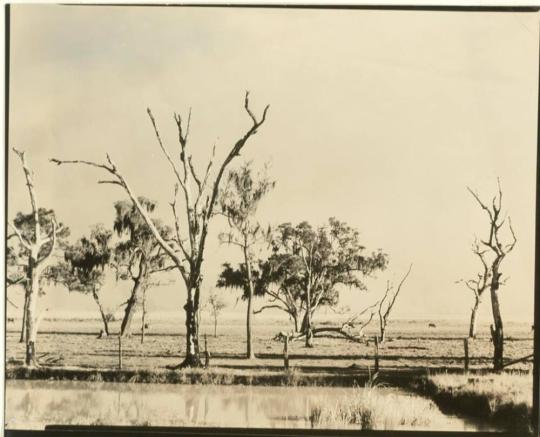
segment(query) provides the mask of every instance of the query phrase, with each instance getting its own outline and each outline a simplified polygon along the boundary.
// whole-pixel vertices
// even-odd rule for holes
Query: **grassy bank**
[[[420,397],[410,397],[405,403],[402,396],[397,396],[393,394],[382,394],[377,387],[367,387],[360,389],[356,389],[350,397],[334,405],[321,404],[312,408],[310,412],[310,419],[312,426],[335,429],[354,425],[355,429],[370,430],[386,430],[428,428],[435,425],[441,418],[441,413],[435,404],[430,400]]]
[[[56,367],[27,368],[23,366],[8,366],[6,370],[5,379],[47,380],[60,380],[133,383],[196,384],[233,385],[286,386],[324,386],[351,387],[364,383],[368,376],[349,373],[305,373],[298,369],[292,368],[287,371],[248,369],[244,370],[220,368],[200,369],[184,369],[176,371],[164,370],[128,369],[124,370],[110,369],[96,369]]]
[[[505,429],[525,433],[532,433],[532,374],[510,373],[475,375],[442,373],[427,376],[416,381],[415,388],[424,394],[432,398],[444,412],[462,414],[485,419]]]

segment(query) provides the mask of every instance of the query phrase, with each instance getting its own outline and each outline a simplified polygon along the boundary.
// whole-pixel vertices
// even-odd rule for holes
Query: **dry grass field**
[[[436,328],[428,328],[428,321],[394,321],[389,327],[387,340],[379,347],[380,367],[396,369],[426,368],[439,369],[455,369],[463,367],[464,347],[463,343],[467,325],[449,321],[435,321]],[[37,353],[43,363],[59,366],[73,366],[95,368],[115,368],[118,364],[118,339],[114,334],[118,328],[118,321],[112,324],[112,336],[98,340],[97,334],[101,327],[98,319],[47,320],[43,319],[37,344]],[[255,363],[243,360],[245,329],[242,319],[224,319],[218,326],[218,336],[213,336],[213,325],[204,323],[201,327],[201,333],[207,333],[208,348],[212,357],[212,365],[227,367],[259,366],[264,367],[282,367],[283,344],[273,339],[276,333],[289,327],[283,320],[267,318],[256,321],[254,332],[254,348],[258,358]],[[134,336],[122,340],[123,368],[141,369],[160,368],[179,363],[185,347],[182,322],[171,319],[153,320],[142,345],[137,323],[133,327]],[[355,343],[342,338],[321,337],[315,339],[314,348],[305,348],[302,341],[292,342],[288,348],[292,366],[337,368],[373,366],[374,342]],[[506,323],[505,358],[509,361],[531,354],[533,349],[532,333],[528,324]],[[470,369],[490,368],[491,364],[492,347],[487,326],[480,326],[478,339],[469,341]],[[19,341],[19,319],[7,324],[6,345],[6,357],[8,364],[23,361],[24,347]],[[532,369],[532,362],[513,365],[513,369]],[[367,329],[366,339],[372,338],[376,331]],[[322,320],[320,324],[330,324],[335,322]],[[204,348],[204,339],[202,335],[200,348]]]

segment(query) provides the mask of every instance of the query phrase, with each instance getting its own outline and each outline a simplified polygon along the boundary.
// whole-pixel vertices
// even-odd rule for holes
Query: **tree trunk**
[[[193,288],[188,288],[187,292],[188,296],[186,303],[184,307],[186,314],[186,319],[185,323],[186,327],[186,355],[184,360],[179,367],[202,367],[203,365],[200,359],[199,341],[198,334],[198,316],[199,298],[200,294],[198,288],[195,289],[195,293],[193,293]]]
[[[26,338],[25,334],[26,326],[26,319],[28,304],[28,293],[25,286],[25,299],[24,303],[23,312],[22,322],[19,343],[24,343]]]
[[[146,310],[146,289],[143,289],[142,304],[141,332],[141,344],[145,343],[144,342],[144,338],[146,325],[145,326]]]
[[[214,337],[217,337],[217,315],[218,314],[214,313]]]
[[[298,316],[295,314],[291,314],[291,316],[293,319],[294,323],[294,327],[295,333],[298,333]]]
[[[386,326],[386,323],[382,323],[380,329],[380,335],[378,341],[381,345],[385,340]]]
[[[105,337],[110,335],[107,317],[101,304],[97,290],[94,289],[92,293],[95,301],[98,306],[102,319],[104,326],[104,333]]]
[[[27,296],[27,300],[25,322],[25,335],[26,345],[25,362],[26,366],[38,366],[36,358],[37,316],[36,311],[39,292],[39,275],[35,261],[31,259],[29,265]]]
[[[252,345],[252,301],[254,292],[253,287],[251,265],[248,254],[246,244],[244,247],[244,259],[247,273],[248,289],[247,313],[246,324],[246,359],[254,359],[255,357]]]
[[[312,327],[311,326],[311,321],[310,312],[306,310],[302,319],[302,323],[299,331],[301,334],[306,336],[305,341],[306,341],[305,346],[308,347],[313,347],[312,343],[313,331]]]
[[[480,296],[476,295],[478,296],[475,296],[475,303],[471,311],[470,325],[469,328],[469,338],[475,338],[476,334],[476,327],[477,313],[479,306],[481,302]]]
[[[312,340],[311,317],[311,288],[312,287],[308,286],[306,291],[307,291],[306,307],[305,322],[305,331],[306,337],[305,342],[305,346],[310,348],[313,347]]]
[[[120,335],[124,337],[130,336],[130,332],[131,324],[133,317],[137,310],[140,302],[147,286],[146,267],[142,267],[142,262],[141,264],[141,268],[145,269],[144,274],[140,274],[134,281],[134,286],[130,297],[127,303],[123,319],[121,324],[121,328]]]
[[[493,363],[495,371],[501,371],[503,368],[503,359],[504,355],[503,352],[504,346],[503,323],[501,315],[498,292],[499,288],[499,279],[501,275],[498,271],[497,265],[493,269],[493,279],[490,287],[492,307],[493,317],[494,324],[490,327],[492,339],[494,347],[494,354]]]

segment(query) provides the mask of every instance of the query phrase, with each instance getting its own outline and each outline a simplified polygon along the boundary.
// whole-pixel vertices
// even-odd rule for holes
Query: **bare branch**
[[[110,184],[122,186],[122,184],[120,182],[112,180],[100,180],[96,183],[101,184]]]
[[[83,164],[103,169],[115,176],[119,183],[124,189],[142,217],[157,241],[167,254],[180,269],[182,266],[181,261],[176,254],[174,249],[165,241],[146,210],[141,204],[134,193],[132,191],[127,182],[118,170],[111,158],[107,154],[107,160],[110,165],[110,167],[106,165],[88,161],[74,160],[69,161],[54,159],[50,160],[59,165],[64,164]]]
[[[189,166],[190,172],[197,185],[199,193],[199,198],[202,191],[202,184],[196,173],[195,169],[192,162],[192,158],[191,156],[187,156],[189,157],[187,158]]]
[[[152,274],[156,273],[161,272],[171,271],[177,268],[175,265],[170,265],[168,266],[149,270],[149,273]]]
[[[35,222],[34,226],[35,232],[35,242],[39,244],[41,238],[39,216],[39,209],[38,204],[36,198],[35,190],[33,180],[33,174],[27,164],[25,155],[25,151],[20,151],[15,148],[13,150],[20,158],[23,169],[25,175],[26,183],[28,190]]]
[[[244,106],[246,111],[252,120],[254,125],[258,124],[257,123],[257,120],[253,113],[252,112],[249,107],[249,91],[246,91],[245,96]]]
[[[501,186],[500,179],[501,178],[497,177],[497,181],[499,197],[499,201],[498,210],[500,211],[502,207],[502,198],[503,194]]]
[[[210,172],[211,169],[215,158],[216,146],[214,143],[212,151],[212,155],[209,161],[206,169],[205,174],[201,187],[201,195],[204,190],[206,186]]]
[[[385,315],[387,317],[389,314],[395,302],[398,295],[399,294],[404,283],[408,277],[412,269],[413,264],[411,263],[407,272],[403,277],[398,285],[398,286],[387,308]]]
[[[6,296],[6,299],[7,303],[11,304],[14,308],[18,309],[19,307],[12,302],[9,298],[9,297]]]
[[[177,213],[176,206],[176,202],[178,191],[178,184],[175,184],[175,188],[173,202],[170,203],[172,209],[175,226],[175,231],[177,238],[177,242],[185,257],[188,259],[190,258],[189,255],[183,245],[181,236],[180,232],[179,219]]]
[[[57,165],[68,164],[82,164],[99,168],[103,169],[109,172],[110,173],[114,174],[114,169],[104,164],[99,164],[95,162],[83,160],[60,160],[55,158],[53,158],[49,160]]]
[[[26,240],[21,233],[17,228],[12,222],[8,222],[8,225],[12,228],[15,233],[16,234],[11,234],[17,236],[20,242],[27,250],[31,250],[31,248],[30,243],[26,241]]]
[[[274,305],[266,305],[256,310],[253,310],[253,314],[257,314],[260,313],[265,310],[270,309],[279,309],[284,311],[289,312],[288,310],[280,305],[276,305],[278,304]]]
[[[514,247],[517,242],[517,238],[514,231],[510,217],[508,217],[509,228],[511,232],[512,238],[513,239],[512,242],[507,245],[506,246],[506,253],[508,253],[513,250]]]
[[[151,121],[160,148],[171,166],[176,177],[178,181],[185,189],[184,185],[184,181],[180,175],[177,167],[172,159],[170,155],[165,148],[162,141],[154,118],[150,108],[147,108],[147,112]]]
[[[372,305],[367,307],[359,313],[349,318],[342,326],[343,329],[345,326],[349,326],[354,328],[356,324],[356,320],[357,320],[366,313],[371,310],[370,316],[367,322],[366,322],[361,325],[361,329],[362,329],[370,323],[374,316],[376,312],[372,310],[378,306],[380,302],[378,301],[373,304]]]
[[[483,209],[486,211],[490,218],[490,220],[493,220],[493,216],[491,211],[481,200],[477,193],[473,191],[470,187],[466,186],[467,189],[472,195],[476,200],[481,207]]]

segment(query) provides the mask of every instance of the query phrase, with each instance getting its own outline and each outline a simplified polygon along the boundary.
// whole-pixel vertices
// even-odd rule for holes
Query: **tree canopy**
[[[272,235],[272,253],[267,259],[259,261],[258,266],[254,271],[256,295],[266,295],[270,302],[256,312],[272,308],[284,311],[293,319],[297,332],[299,316],[305,320],[308,307],[311,316],[322,306],[336,306],[339,300],[340,286],[352,287],[362,291],[366,289],[363,278],[385,269],[388,263],[388,256],[380,250],[366,254],[366,249],[360,242],[359,232],[345,223],[334,218],[330,218],[327,225],[316,228],[304,221],[295,226],[290,223],[280,224]],[[225,264],[218,281],[218,287],[228,287],[245,288],[245,272],[242,267],[234,268],[230,264]],[[309,301],[307,303],[307,290],[310,286]]]
[[[131,268],[138,255],[143,254],[145,259],[149,266],[149,273],[153,273],[159,271],[168,269],[165,264],[168,259],[167,254],[163,251],[149,226],[139,212],[135,204],[130,200],[124,200],[115,202],[114,206],[116,213],[113,228],[119,237],[126,237],[115,246],[113,255],[114,263],[120,278],[125,279],[131,276]],[[170,239],[172,235],[172,229],[168,226],[164,225],[160,219],[153,219],[155,226],[162,238],[166,240]],[[144,197],[139,197],[138,200],[141,206],[151,215],[157,206],[157,202]]]
[[[94,225],[89,236],[80,238],[76,243],[66,248],[64,257],[67,264],[56,266],[61,270],[57,276],[61,278],[60,281],[71,291],[77,291],[85,293],[93,292],[101,287],[105,279],[105,268],[111,260],[112,250],[110,246],[110,241],[112,237],[112,231],[106,228],[102,225]]]

